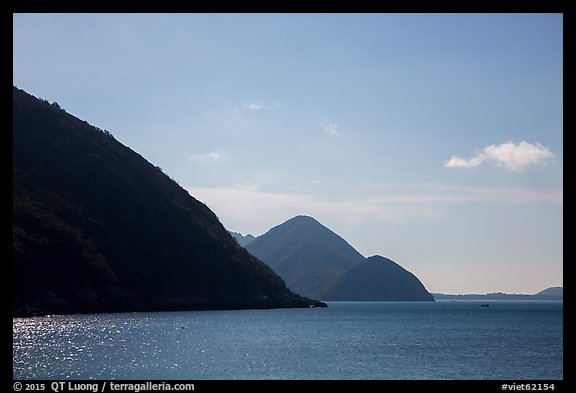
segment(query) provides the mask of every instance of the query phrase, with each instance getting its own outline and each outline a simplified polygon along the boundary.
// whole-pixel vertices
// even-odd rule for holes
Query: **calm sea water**
[[[329,308],[194,312],[106,314],[20,318],[13,319],[13,375],[14,379],[217,379],[470,379],[563,380],[563,304],[559,302],[490,302],[490,307],[482,307],[480,302],[329,302]]]

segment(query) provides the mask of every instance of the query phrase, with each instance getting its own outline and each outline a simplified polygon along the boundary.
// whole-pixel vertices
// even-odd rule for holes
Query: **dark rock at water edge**
[[[67,113],[58,106],[36,98],[14,87],[13,92],[13,222],[12,315],[66,313],[264,308],[321,306],[325,304],[298,295],[287,289],[283,281],[266,265],[240,247],[208,207],[191,196],[173,180],[138,154],[115,140],[109,132],[101,130]]]

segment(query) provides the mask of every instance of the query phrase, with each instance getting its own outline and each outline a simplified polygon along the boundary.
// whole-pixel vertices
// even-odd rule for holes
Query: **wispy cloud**
[[[351,224],[374,218],[395,223],[405,223],[415,219],[439,219],[444,217],[446,205],[494,203],[517,204],[551,204],[561,208],[563,199],[562,190],[541,191],[519,188],[485,188],[423,185],[408,189],[386,189],[377,185],[370,186],[375,192],[369,196],[353,195],[327,198],[322,196],[309,194],[272,192],[263,190],[260,186],[248,182],[236,186],[217,188],[187,188],[190,194],[206,203],[233,227],[258,224],[260,230],[265,230],[287,218],[299,214],[305,214],[317,217],[338,217],[342,221]],[[254,219],[256,211],[258,218]]]
[[[282,103],[276,102],[272,103],[268,103],[257,101],[251,101],[249,102],[242,102],[241,104],[243,109],[247,110],[254,111],[268,110],[280,107]]]
[[[440,214],[437,208],[426,206],[401,206],[365,200],[360,201],[353,199],[326,199],[318,196],[292,193],[265,192],[257,187],[247,187],[243,185],[236,187],[214,188],[187,188],[189,193],[205,203],[212,209],[231,227],[241,227],[245,224],[258,225],[258,230],[263,231],[292,216],[304,214],[320,218],[324,216],[337,216],[342,220],[352,223],[361,221],[367,218],[378,218],[393,222],[404,222],[411,217],[435,217]],[[257,212],[257,218],[253,215]]]
[[[325,132],[329,135],[336,137],[342,136],[341,135],[338,131],[338,125],[335,123],[329,123],[327,124],[321,124],[321,126]]]
[[[259,103],[251,102],[247,103],[242,103],[242,107],[245,109],[249,110],[256,111],[260,110],[264,108],[264,105]]]
[[[379,203],[400,204],[427,204],[431,205],[448,204],[506,203],[516,204],[547,203],[562,207],[563,203],[563,190],[535,190],[520,188],[494,188],[439,185],[432,185],[424,184],[420,186],[404,187],[391,187],[387,185],[370,184],[366,186],[364,193],[371,190],[376,193],[383,192],[383,196],[377,196],[370,199]]]
[[[445,163],[445,167],[454,168],[469,168],[478,166],[485,160],[485,156],[479,153],[477,155],[469,159],[466,159],[455,156],[453,156]]]
[[[216,151],[204,153],[195,153],[191,155],[190,154],[190,159],[197,161],[215,160],[219,160],[225,157],[225,153],[221,150],[217,151]]]
[[[499,166],[503,166],[513,171],[520,171],[532,166],[543,165],[549,164],[553,161],[554,155],[547,147],[543,146],[539,143],[533,144],[523,141],[516,144],[510,141],[497,145],[490,145],[479,151],[472,158],[466,159],[456,156],[452,156],[443,166],[453,168],[467,168],[476,167],[485,162],[492,162]]]

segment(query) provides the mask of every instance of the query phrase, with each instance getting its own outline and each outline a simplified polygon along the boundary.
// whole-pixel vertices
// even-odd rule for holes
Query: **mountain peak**
[[[364,257],[341,237],[310,216],[299,215],[288,220],[258,237],[246,247],[249,252],[269,265],[278,274],[283,278],[290,289],[305,296],[313,295],[317,298],[321,298],[324,292],[335,278],[354,265],[363,261]]]
[[[305,215],[298,215],[286,220],[283,224],[279,224],[286,227],[292,226],[305,225],[309,225],[321,227],[326,228],[326,227],[313,217]]]
[[[314,217],[306,215],[298,215],[288,220],[289,221],[306,222],[310,222],[319,223]]]

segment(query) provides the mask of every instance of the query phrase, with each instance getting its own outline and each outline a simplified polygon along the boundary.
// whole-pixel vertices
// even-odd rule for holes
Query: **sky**
[[[57,103],[71,114],[112,133],[117,140],[141,154],[213,210],[227,229],[256,236],[298,214],[310,215],[341,236],[365,256],[380,254],[393,260],[416,275],[431,293],[534,293],[551,286],[563,286],[563,14],[314,14],[13,14],[13,84],[35,96]]]

